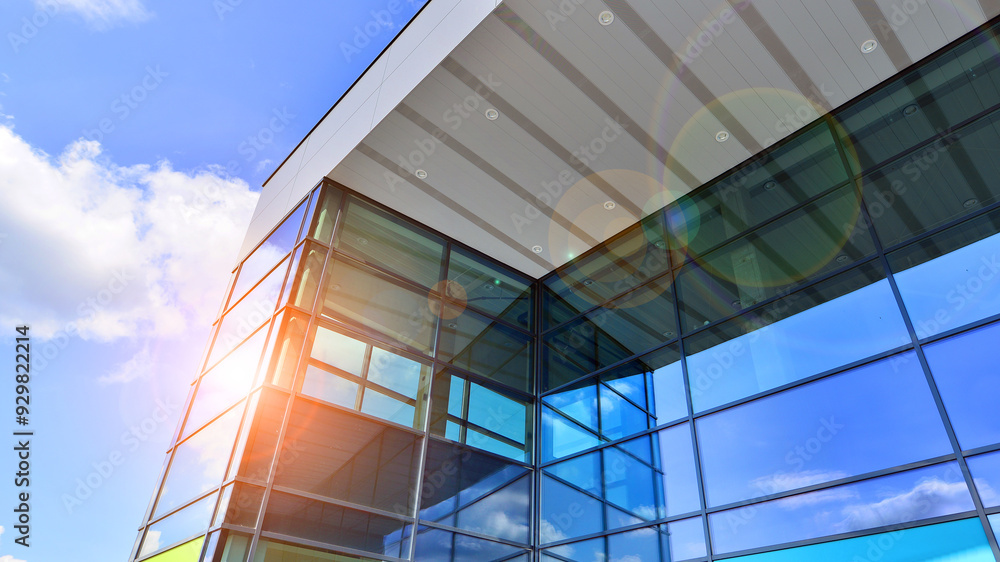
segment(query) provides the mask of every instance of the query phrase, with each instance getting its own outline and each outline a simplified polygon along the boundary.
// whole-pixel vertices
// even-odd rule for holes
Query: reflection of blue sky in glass
[[[376,416],[393,422],[412,427],[414,423],[414,418],[415,408],[396,399],[368,388],[364,394],[362,402],[361,412]]]
[[[672,516],[700,509],[701,503],[697,486],[697,480],[690,426],[686,423],[658,432],[656,436],[659,456],[658,468],[663,472],[660,490],[664,497],[661,509],[667,510],[659,515]]]
[[[902,523],[976,510],[960,468],[953,462],[817,491],[714,514],[709,516],[716,553],[726,553]]]
[[[149,527],[138,555],[143,556],[187,538],[208,527],[214,509],[218,494],[214,493]]]
[[[697,422],[705,488],[710,507],[866,473],[950,453],[952,449],[918,361],[910,352],[702,418]]]
[[[654,371],[652,375],[652,399],[653,407],[652,412],[656,417],[656,424],[660,425],[678,419],[687,415],[686,393],[683,380],[683,375],[681,361],[664,366]]]
[[[366,344],[333,331],[321,327],[317,330],[311,354],[312,357],[351,374],[362,376],[364,358],[367,346]]]
[[[373,348],[367,379],[410,398],[416,398],[423,364],[389,352],[380,348]]]
[[[529,478],[524,478],[467,507],[458,512],[456,526],[460,528],[490,536],[510,540],[524,544],[528,544],[530,494],[529,496]]]
[[[977,490],[985,507],[1000,507],[1000,451],[967,458],[967,462]]]
[[[603,507],[601,502],[569,487],[551,478],[543,476],[541,490],[541,510],[539,524],[541,544],[547,543],[603,531],[603,523],[601,513]]]
[[[242,266],[233,289],[230,305],[238,299],[276,264],[279,258],[289,253],[295,244],[296,239],[305,209],[304,203],[276,229],[246,260]]]
[[[301,390],[303,394],[315,397],[328,402],[349,408],[354,408],[359,387],[357,383],[349,381],[340,376],[323,370],[309,364],[306,369]]]
[[[989,521],[992,528],[995,536],[999,544],[1000,542],[1000,514],[994,514],[989,516]]]
[[[663,562],[680,562],[686,560],[705,556],[707,552],[702,517],[698,517],[674,522],[668,524],[670,558]]]
[[[598,416],[596,382],[579,388],[558,392],[545,397],[543,401],[586,426],[596,431],[598,426]]]
[[[729,559],[733,562],[844,562],[864,561],[893,562],[995,562],[979,519],[968,519],[960,521],[885,533]]]
[[[601,433],[610,440],[616,440],[639,432],[648,428],[648,417],[644,412],[604,385],[599,385],[600,412],[601,424]]]
[[[997,398],[1000,394],[1000,377],[997,370],[996,346],[1000,339],[1000,323],[955,336],[941,342],[925,347],[925,353],[933,375],[962,448],[970,449],[1000,442],[1000,418],[996,414]]]
[[[882,352],[909,340],[897,305],[886,280],[882,280],[858,290],[691,356],[687,358],[695,411],[702,411]]]
[[[597,436],[586,431],[549,408],[542,407],[542,462],[558,459],[597,445],[599,441]]]
[[[468,421],[488,430],[522,444],[526,443],[526,405],[521,403],[474,383],[471,383],[469,403]]]
[[[899,290],[919,337],[927,337],[1000,313],[1000,235],[994,235],[904,271],[894,274]]]

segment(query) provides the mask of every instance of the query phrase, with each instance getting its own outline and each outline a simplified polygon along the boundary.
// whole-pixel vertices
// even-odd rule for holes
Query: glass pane
[[[383,211],[356,199],[349,197],[341,220],[343,225],[334,242],[334,248],[366,262],[397,274],[406,279],[427,287],[432,287],[441,279],[444,245],[443,240]]]
[[[707,555],[707,549],[702,518],[698,517],[667,523],[668,533],[669,551],[671,556],[670,561],[678,562],[702,557]]]
[[[258,544],[253,562],[379,562],[372,558],[345,555],[313,548],[308,548],[262,539]],[[408,548],[409,538],[403,540],[402,548],[404,557]],[[400,546],[395,546],[390,549],[394,552],[400,550]]]
[[[602,502],[544,475],[541,486],[541,501],[540,540],[543,544],[603,531]]]
[[[263,381],[284,388],[290,388],[292,383],[309,322],[309,317],[294,313],[287,309],[275,321],[275,325],[280,325],[280,331],[272,330],[271,342],[265,352],[262,364],[269,365],[262,377]]]
[[[1000,451],[968,458],[967,460],[970,471],[973,477],[975,486],[985,507],[1000,507]]]
[[[528,472],[524,467],[461,445],[431,439],[428,445],[421,496],[420,518],[456,526],[456,512],[491,493],[507,485]],[[523,509],[528,506],[528,497],[523,497]]]
[[[368,380],[412,399],[416,399],[422,381],[429,381],[430,367],[413,360],[377,347],[373,347],[371,360],[367,376]]]
[[[475,383],[470,383],[469,408],[468,420],[482,428],[498,434],[522,445],[527,444],[528,420],[528,412],[525,404],[493,391]]]
[[[532,339],[526,335],[470,310],[460,310],[449,304],[445,309],[439,344],[439,354],[442,359],[459,367],[522,391],[533,390],[531,346]]]
[[[649,428],[649,419],[645,412],[629,402],[616,392],[604,385],[600,385],[599,392],[600,396],[601,426],[601,434],[610,440],[616,440],[642,431]]]
[[[547,407],[542,407],[542,461],[546,462],[561,458],[598,445],[602,441],[596,436]]]
[[[481,534],[524,544],[529,544],[530,490],[530,478],[522,478],[516,482],[459,511],[454,526]]]
[[[338,189],[325,185],[322,189],[322,196],[317,208],[312,227],[311,236],[325,244],[330,244],[333,235],[336,218],[341,204],[342,196],[342,192]]]
[[[468,382],[468,404],[465,403],[466,381],[448,372],[437,374],[434,385],[434,410],[431,415],[431,433],[444,437],[464,439],[467,444],[522,461],[530,461],[531,449],[530,435],[532,419],[528,403],[520,399],[477,383]],[[449,425],[463,420],[464,415],[471,424],[464,432],[458,427],[451,425],[453,431],[458,431],[460,435],[449,434]]]
[[[658,490],[660,505],[660,516],[673,516],[701,509],[701,500],[699,496],[693,446],[691,439],[690,425],[686,423],[656,433],[653,438],[654,464],[658,481]]]
[[[175,448],[169,471],[164,479],[162,490],[153,517],[159,516],[209,490],[222,484],[243,412],[243,407],[237,406]]]
[[[293,277],[284,290],[282,305],[287,303],[309,311],[313,309],[314,303],[326,257],[326,250],[310,242],[306,242],[299,250],[293,263]],[[287,302],[283,298],[287,296]]]
[[[343,261],[331,260],[327,280],[323,316],[336,321],[350,323],[373,330],[391,343],[399,342],[423,352],[430,352],[432,347],[436,317],[431,311],[432,307],[440,307],[436,297],[430,298],[426,292],[421,293],[390,281],[369,271]]]
[[[210,541],[218,540],[214,546],[210,544],[206,551],[205,562],[247,562],[248,558],[250,544],[252,536],[242,534],[223,529],[224,530],[213,532],[210,536]]]
[[[952,449],[919,364],[911,352],[796,388],[702,418],[697,421],[703,476],[709,506],[716,506],[821,483],[948,454]]]
[[[146,562],[198,562],[204,541],[204,537],[200,537],[143,561]]]
[[[995,562],[979,519],[969,519],[959,521],[896,531],[742,557],[730,558],[732,562],[833,562],[876,559],[880,562],[950,562],[958,560],[962,562]]]
[[[629,513],[637,522],[657,519],[656,495],[654,491],[655,482],[659,476],[653,466],[634,457],[615,447],[603,449],[605,498],[620,509]],[[649,436],[640,439],[648,443]],[[616,526],[609,525],[609,529]]]
[[[311,357],[353,375],[362,376],[368,345],[355,339],[323,327],[318,327],[316,333],[311,353]]]
[[[516,547],[437,529],[422,528],[416,536],[416,545],[415,560],[431,562],[484,562],[500,560],[505,560],[521,550]]]
[[[768,306],[687,339],[688,366],[694,410],[699,412],[856,361],[906,343],[909,338],[895,299],[880,267],[867,265],[793,294]]]
[[[360,411],[392,422],[412,427],[420,427],[419,419],[416,415],[417,411],[414,405],[408,404],[398,399],[377,391],[368,387],[364,392]]]
[[[670,562],[672,558],[667,550],[669,539],[666,525],[645,528],[619,534],[608,536],[608,548],[610,560],[621,561],[628,561]]]
[[[458,295],[453,294],[456,290],[449,284],[449,294],[457,298],[461,298],[470,306],[498,318],[527,329],[531,329],[533,312],[532,289],[531,281],[512,271],[503,268],[460,248],[453,248],[449,262],[448,281],[461,287]]]
[[[276,264],[279,259],[287,255],[295,245],[306,205],[301,203],[298,208],[289,215],[243,263],[238,275],[229,303],[230,307],[240,298]]]
[[[546,288],[543,310],[544,328],[553,327],[566,318],[598,305],[639,285],[669,268],[665,235],[661,213],[653,213],[640,223],[627,229],[613,240],[601,246],[545,279],[543,283]]]
[[[1000,513],[989,516],[989,521],[992,528],[997,541],[1000,543]]]
[[[183,436],[185,437],[245,396],[254,380],[269,327],[265,325],[201,378],[186,421]]]
[[[976,510],[958,463],[948,463],[776,500],[709,515],[715,552],[721,554],[904,523]]]
[[[587,427],[595,432],[599,431],[597,383],[594,379],[576,384],[565,390],[547,396],[542,399],[546,404]]]
[[[603,486],[601,472],[601,452],[596,451],[545,468],[545,472],[579,488],[588,491],[597,496],[603,496]]]
[[[996,397],[1000,395],[1000,377],[997,373],[996,346],[1000,339],[1000,324],[995,324],[951,337],[946,340],[925,347],[925,354],[950,419],[962,448],[967,449],[1000,443],[1000,419],[996,414]]]
[[[1000,212],[995,212],[972,220],[922,240],[888,256],[900,292],[919,338],[925,338],[1000,313],[1000,233]]]
[[[278,435],[285,412],[288,396],[279,392],[264,389],[260,394],[259,402],[255,407],[251,406],[239,440],[234,458],[238,459],[238,475],[265,484],[270,474],[276,450]],[[283,466],[294,461],[295,451],[288,448],[289,443],[286,443],[279,457],[279,461]]]
[[[874,253],[874,242],[864,231],[859,200],[851,184],[778,221],[703,257],[683,269],[678,278],[681,304],[681,319],[685,333],[771,298],[786,295],[795,287]]]
[[[605,539],[604,537],[563,545],[550,549],[546,552],[558,555],[575,562],[607,562],[605,550]],[[550,562],[564,559],[559,559],[543,554],[543,560]]]
[[[288,261],[284,260],[273,271],[240,302],[226,313],[219,325],[218,331],[209,360],[207,364],[212,365],[242,341],[273,315],[285,276],[287,272]]]
[[[955,125],[1000,102],[1000,78],[997,73],[1000,63],[996,56],[998,49],[994,28],[977,34],[930,61],[906,72],[889,84],[837,114],[849,153],[860,160],[863,167],[867,168],[919,143],[942,131],[952,131]]]
[[[213,525],[217,525],[223,522],[252,528],[256,527],[265,488],[242,483],[230,484],[224,488],[223,497],[217,512]]]
[[[419,438],[409,432],[304,400],[297,400],[294,406],[286,434],[286,446],[293,446],[296,453],[296,459],[275,476],[275,484],[404,515],[412,513],[418,473]]]
[[[676,251],[675,266],[685,257],[696,257],[723,242],[847,180],[847,175],[828,126],[823,122],[811,129],[797,135],[793,140],[761,156],[707,188],[696,190],[695,194],[682,197],[666,211],[672,247]]]
[[[302,386],[301,393],[307,395],[348,408],[355,409],[359,388],[359,383],[347,379],[340,375],[328,372],[312,365],[306,367]]]
[[[677,336],[676,316],[673,303],[672,280],[668,277],[663,277],[545,335],[545,358],[548,376],[545,382],[545,389],[554,388],[594,371],[646,350]]]
[[[184,540],[191,538],[195,535],[207,531],[218,498],[218,494],[212,494],[195,503],[148,527],[138,554],[141,557]]]
[[[318,542],[392,556],[399,556],[405,522],[331,504],[274,491],[270,494],[262,530]]]
[[[983,146],[996,146],[1000,141],[1000,115],[986,117],[923,148],[896,161],[864,179],[864,197],[877,233],[884,247],[888,248],[996,202],[1000,193],[1000,183],[994,181],[1000,171],[1000,162],[982,152]]]
[[[668,423],[687,415],[687,401],[679,349],[676,345],[671,345],[606,372],[601,376],[601,380],[628,397],[641,407],[646,407],[655,418],[655,424]]]

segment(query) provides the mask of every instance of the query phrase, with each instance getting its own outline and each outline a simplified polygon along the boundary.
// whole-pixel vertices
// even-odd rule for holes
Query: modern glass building
[[[852,57],[883,56],[890,75],[831,108],[800,87],[798,99],[755,85],[754,96],[696,106],[671,138],[613,111],[627,97],[643,98],[638,81],[609,94],[566,54],[567,28],[614,31],[621,47],[659,58],[669,39],[649,2],[490,3],[477,18],[434,0],[396,43],[460,17],[475,20],[390,109],[360,130],[325,125],[350,98],[343,99],[270,180],[232,282],[135,547],[132,559],[156,562],[466,561],[1000,562],[1000,199],[1000,28],[987,1],[963,29],[945,16],[969,3],[930,2],[896,6],[860,0],[812,8],[831,38],[853,9],[878,37],[875,47],[851,39]],[[800,52],[772,26],[781,19],[763,3],[734,2],[713,13],[690,39],[671,39],[677,88],[697,93],[702,57],[764,47],[784,69],[820,56],[823,40],[801,35],[814,53]],[[519,97],[514,73],[491,67],[487,55],[541,57],[575,87],[558,104],[583,94],[608,113],[579,119],[597,124],[595,139],[575,153],[563,139],[576,124],[530,116],[531,91]],[[571,172],[545,175],[531,158],[503,160],[511,144],[531,141],[566,161]],[[502,205],[459,160],[517,193],[532,176],[544,191],[524,204]],[[766,140],[747,118],[769,104],[789,108],[781,140]],[[433,118],[419,98],[448,100],[448,87],[461,101],[476,91],[476,108],[440,103]],[[604,46],[584,54],[610,70],[619,51]],[[716,46],[745,27],[759,42]],[[927,38],[924,57],[912,57],[914,29]],[[616,149],[653,163],[638,173]],[[377,64],[372,69],[389,89],[398,77]],[[320,134],[348,140],[327,154]],[[791,3],[787,5],[791,28],[807,31]],[[786,75],[798,88],[809,76],[792,68]],[[740,164],[700,181],[729,158]],[[683,94],[659,105],[669,118]],[[477,135],[503,126],[495,145]],[[309,181],[311,157],[327,169]],[[536,226],[549,235],[528,246]]]

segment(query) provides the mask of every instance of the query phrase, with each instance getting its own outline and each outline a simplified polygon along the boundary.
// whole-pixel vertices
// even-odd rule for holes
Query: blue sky
[[[140,520],[153,492],[181,408],[263,181],[422,6],[425,0],[288,3],[211,0],[154,3],[142,0],[9,0],[0,5],[0,291],[0,335],[9,372],[13,373],[15,325],[31,325],[32,378],[31,383],[31,548],[17,546],[12,513],[17,491],[9,477],[0,486],[0,562],[93,561],[124,560],[132,547]],[[13,375],[3,389],[7,429],[14,431]],[[11,475],[17,466],[12,436],[0,463]]]

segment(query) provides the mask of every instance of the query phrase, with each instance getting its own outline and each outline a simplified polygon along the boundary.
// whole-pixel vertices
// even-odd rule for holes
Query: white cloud
[[[843,511],[844,520],[834,526],[838,532],[845,532],[876,527],[882,525],[912,521],[974,509],[965,481],[946,482],[936,478],[921,481],[912,489],[872,503],[846,506]]]
[[[0,556],[0,562],[26,562],[25,560],[19,559],[14,558],[12,555],[2,555],[4,556]]]
[[[227,178],[220,170],[211,169],[189,174],[173,170],[168,162],[122,168],[102,159],[98,142],[77,140],[56,159],[36,150],[7,127],[0,125],[0,232],[6,235],[0,248],[0,293],[8,297],[0,318],[6,324],[29,322],[33,336],[44,340],[65,333],[96,341],[183,336],[189,326],[208,326],[217,310],[232,266],[258,197],[243,180]],[[142,369],[142,353],[106,377],[108,382],[129,379]]]
[[[60,10],[75,13],[82,17],[88,24],[97,29],[104,30],[112,27],[120,23],[136,23],[148,20],[152,15],[146,8],[141,0],[34,0],[36,8],[43,10],[54,5]]]
[[[824,471],[811,470],[789,473],[776,473],[755,479],[752,483],[755,487],[767,494],[777,493],[835,480],[845,477],[848,474],[837,471]]]

